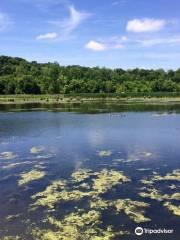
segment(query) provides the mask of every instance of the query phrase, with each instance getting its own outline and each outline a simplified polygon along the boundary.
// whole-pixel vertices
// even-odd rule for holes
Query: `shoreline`
[[[1,94],[0,99],[0,103],[1,105],[26,104],[74,104],[91,103],[102,102],[103,103],[132,104],[180,104],[180,97],[122,97],[91,97],[80,97],[72,96],[66,97],[54,95],[24,95],[16,96],[6,95],[2,96]]]

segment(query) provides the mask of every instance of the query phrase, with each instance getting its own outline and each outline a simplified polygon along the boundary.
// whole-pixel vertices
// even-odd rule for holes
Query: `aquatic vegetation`
[[[91,210],[87,212],[83,212],[83,210],[80,210],[80,211],[67,215],[64,219],[60,221],[53,217],[47,217],[46,221],[52,225],[53,225],[55,229],[53,230],[46,230],[34,229],[32,233],[33,235],[34,236],[41,240],[82,240],[86,239],[91,240],[111,240],[118,236],[125,234],[126,233],[122,231],[118,232],[113,231],[113,230],[112,226],[108,226],[108,227],[104,229],[100,228],[101,220],[101,216],[100,212],[93,210]]]
[[[98,154],[100,157],[107,157],[112,155],[112,152],[108,150],[101,150],[103,151],[99,151]]]
[[[18,181],[18,185],[21,186],[33,181],[36,180],[43,178],[45,176],[45,172],[36,170],[32,170],[32,171],[20,174],[21,179]]]
[[[89,178],[91,176],[96,174],[91,171],[92,170],[86,169],[81,169],[73,173],[72,174],[71,176],[74,182],[78,182],[78,183],[83,181]]]
[[[144,198],[149,198],[154,199],[160,201],[164,200],[163,199],[162,195],[159,193],[157,189],[153,188],[151,189],[145,189],[149,192],[140,192],[139,195]]]
[[[124,182],[130,181],[131,180],[122,173],[122,172],[111,170],[103,169],[102,171],[97,174],[97,178],[95,179],[93,179],[93,187],[92,187],[95,193],[98,194],[103,193],[110,189],[114,186],[118,184],[120,184]]]
[[[6,160],[10,160],[15,158],[18,156],[12,152],[3,152],[1,153],[0,154],[0,159]]]
[[[113,204],[118,212],[124,211],[126,215],[130,217],[130,219],[131,219],[137,223],[151,221],[151,219],[144,216],[144,210],[142,210],[142,208],[146,208],[150,205],[148,203],[136,201],[132,201],[131,199],[119,199],[115,201],[114,202]]]
[[[37,154],[42,153],[45,149],[45,147],[43,146],[35,146],[31,148],[30,151],[32,154]]]
[[[56,231],[48,230],[38,230],[32,234],[39,237],[39,239],[46,240],[44,239],[50,240],[54,240],[58,239],[65,240],[69,240],[90,239],[92,233],[92,236],[97,233],[96,227],[95,229],[93,225],[97,225],[101,223],[101,219],[100,221],[101,216],[99,212],[95,211],[88,211],[90,212],[80,214],[79,212],[75,213],[72,213],[66,216],[65,217],[62,221],[58,220],[53,217],[49,217],[48,216],[47,221],[57,229]]]
[[[142,182],[140,183],[147,185],[153,185],[154,182],[151,180],[143,179],[139,181]]]
[[[65,191],[67,185],[66,181],[60,180],[56,181],[54,181],[42,192],[40,192],[32,196],[32,199],[34,199],[38,198],[34,204],[32,205],[37,206],[45,206],[51,209],[53,209],[55,204],[60,200],[62,199],[62,195],[61,192],[64,191]]]
[[[141,197],[155,199],[153,200],[161,201],[170,199],[173,200],[180,200],[180,193],[166,194],[161,194],[160,191],[156,190],[158,189],[152,188],[146,189],[147,192],[140,192],[139,194]]]
[[[89,170],[79,170],[71,175],[71,179],[69,179],[69,182],[61,180],[53,182],[45,189],[45,191],[38,193],[32,196],[32,199],[36,199],[35,204],[34,202],[33,206],[45,206],[49,208],[50,209],[54,209],[55,205],[59,202],[74,201],[79,201],[85,197],[95,197],[102,193],[103,193],[110,189],[114,186],[118,184],[122,184],[124,182],[130,181],[130,179],[125,176],[122,172],[112,170],[108,171],[109,170],[105,169],[99,172],[94,172],[94,173]],[[70,188],[68,187],[68,183],[80,183],[80,185],[78,186],[74,186],[74,188]],[[85,181],[89,176],[93,176],[92,180],[91,178],[91,183],[89,184],[82,182],[83,180]],[[80,189],[84,186],[81,184],[85,184],[85,187],[82,192]]]
[[[34,199],[37,197],[39,197],[33,205],[34,206],[45,206],[51,209],[54,209],[55,204],[59,202],[74,201],[79,201],[83,198],[91,195],[91,192],[84,192],[77,190],[67,191],[69,190],[64,190],[60,191],[53,189],[53,192],[50,188],[48,189],[47,189],[43,192],[40,193],[33,196],[31,197]],[[49,191],[50,189],[50,193]]]
[[[24,239],[19,236],[7,236],[2,239],[3,240],[22,240]]]
[[[167,203],[164,203],[164,206],[168,208],[174,215],[180,216],[180,206],[178,206],[174,205],[169,202],[165,202]]]
[[[155,175],[152,180],[154,181],[158,181],[171,180],[169,181],[173,180],[180,181],[180,170],[178,169],[174,170],[171,172],[173,173],[169,173],[166,175],[165,176]]]
[[[101,209],[107,209],[110,205],[111,207],[110,201],[104,200],[103,199],[99,197],[96,197],[91,200],[90,201],[90,208],[95,209],[99,209],[103,210]]]

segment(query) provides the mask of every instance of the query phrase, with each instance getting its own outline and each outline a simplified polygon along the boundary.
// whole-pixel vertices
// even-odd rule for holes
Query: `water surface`
[[[179,207],[179,196],[173,194],[179,193],[178,179],[162,179],[168,175],[173,175],[173,171],[178,169],[180,157],[179,145],[180,141],[180,121],[179,106],[141,106],[126,106],[108,106],[100,105],[84,107],[78,106],[64,108],[35,106],[33,108],[18,106],[11,108],[1,108],[0,117],[0,226],[0,238],[3,239],[7,236],[18,236],[22,239],[62,239],[55,236],[45,235],[43,230],[47,230],[51,233],[57,233],[63,230],[49,221],[49,216],[63,223],[72,212],[77,217],[92,211],[99,214],[97,224],[90,223],[81,227],[75,225],[83,238],[83,232],[89,228],[96,229],[99,239],[105,239],[103,232],[107,231],[108,239],[135,239],[134,230],[137,226],[153,229],[163,228],[175,230],[173,234],[143,235],[140,239],[169,239],[178,240],[180,233],[178,229],[179,216],[167,207],[167,203]],[[40,197],[31,197],[43,192],[57,180],[66,181],[65,188],[67,199],[60,199],[55,202],[52,209],[46,205],[35,205]],[[135,202],[147,204],[147,206],[140,205],[132,211],[140,213],[148,220],[139,221],[126,211],[117,211],[114,203],[118,200],[123,200]],[[98,178],[104,171],[108,177],[112,170],[116,174],[120,173],[127,177],[127,181],[116,180],[112,177],[110,185],[102,191],[98,190],[93,187]],[[27,180],[24,184],[20,184],[24,174],[31,173],[35,171],[45,174],[37,179]],[[80,181],[73,180],[72,174],[83,170],[90,175]],[[105,208],[91,206],[92,201],[96,203],[98,199],[109,202]],[[144,196],[140,193],[151,193],[154,188],[161,197]],[[86,194],[75,199],[69,195],[76,190]],[[38,229],[41,238],[36,236],[32,229]],[[89,233],[88,239],[95,239],[93,233]],[[120,237],[117,233],[122,231],[124,235]],[[111,225],[111,235],[107,230]],[[149,183],[142,180],[153,181]],[[59,188],[59,192],[64,191]]]

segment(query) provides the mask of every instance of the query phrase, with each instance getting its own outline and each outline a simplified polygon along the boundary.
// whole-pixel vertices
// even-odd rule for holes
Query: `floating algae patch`
[[[50,209],[54,209],[55,205],[58,203],[62,202],[75,201],[79,201],[85,197],[93,195],[92,194],[92,192],[83,192],[78,190],[74,190],[70,191],[66,189],[61,190],[52,188],[52,186],[50,186],[43,192],[41,192],[32,196],[32,199],[34,199],[38,198],[34,204],[32,205],[35,206],[42,206],[47,207]]]
[[[105,229],[100,228],[100,224],[102,223],[101,217],[101,213],[97,211],[93,210],[91,210],[87,212],[83,212],[83,210],[80,210],[80,211],[66,215],[63,220],[60,221],[53,217],[49,216],[46,221],[52,225],[53,225],[54,229],[55,230],[41,230],[37,228],[32,231],[33,236],[34,236],[40,240],[82,240],[86,239],[91,240],[110,240],[115,238],[116,237],[124,234],[123,231],[119,232],[114,232],[111,226],[109,226]]]
[[[67,181],[60,180],[52,182],[44,191],[36,194],[31,197],[36,200],[33,206],[44,206],[54,210],[56,203],[72,201],[79,201],[86,197],[96,197],[100,194],[105,192],[110,189],[114,186],[118,184],[122,184],[124,182],[130,181],[130,179],[125,176],[122,172],[110,170],[105,169],[99,172],[94,172],[94,173],[89,170],[80,170],[72,174],[71,178]],[[93,177],[88,184],[82,181],[86,181],[89,176],[93,176]],[[73,184],[75,183],[80,185],[73,185],[70,189],[68,184]],[[84,187],[83,191],[80,190]]]
[[[112,155],[112,152],[108,150],[101,150],[103,151],[98,151],[98,155],[101,157],[107,157]]]
[[[180,181],[180,169],[176,169],[171,172],[173,173],[169,173],[166,175],[165,176],[155,175],[152,180],[155,181],[160,181],[169,180],[169,181],[173,180]]]
[[[45,147],[43,146],[35,146],[30,149],[30,153],[34,154],[38,154],[43,152],[45,149]]]
[[[21,178],[18,182],[18,185],[21,186],[33,181],[36,180],[43,178],[45,176],[45,172],[36,170],[32,170],[32,171],[20,174]]]
[[[144,210],[142,210],[142,208],[146,208],[150,205],[148,203],[136,201],[132,201],[131,199],[119,199],[115,201],[113,203],[115,207],[118,212],[124,211],[127,216],[135,222],[138,223],[144,222],[151,221],[151,219],[144,216]]]
[[[143,184],[152,186],[154,183],[152,180],[144,179],[143,179],[139,181]]]
[[[153,200],[161,201],[170,199],[173,200],[180,200],[180,193],[176,192],[178,193],[168,194],[161,194],[160,191],[156,190],[158,189],[152,188],[146,189],[147,192],[140,192],[139,194],[141,197],[155,199]]]
[[[15,158],[18,156],[12,152],[3,152],[1,153],[0,154],[0,159],[6,160],[10,160]]]
[[[97,178],[95,179],[93,179],[93,189],[96,194],[104,193],[105,192],[110,189],[114,186],[118,184],[120,184],[124,182],[130,181],[131,180],[122,173],[122,172],[111,170],[103,169],[105,170],[103,170],[97,174]]]
[[[157,189],[153,188],[151,189],[147,189],[146,188],[147,192],[140,192],[139,195],[144,198],[149,198],[154,199],[160,201],[164,200],[163,199],[162,196]]]
[[[73,181],[78,183],[83,181],[87,179],[91,176],[95,175],[96,174],[91,171],[92,170],[87,169],[81,169],[77,171],[73,173],[72,172],[71,178],[72,176]]]
[[[32,205],[37,206],[45,206],[51,209],[53,209],[55,204],[61,200],[62,200],[62,191],[64,194],[65,190],[66,192],[67,182],[63,180],[55,180],[57,181],[53,181],[43,192],[40,192],[32,196],[32,199],[37,199],[35,203]],[[67,194],[66,195],[67,197]]]
[[[169,202],[165,202],[167,203],[164,203],[164,206],[168,208],[174,215],[180,216],[180,206],[178,206],[174,205]]]
[[[90,208],[97,209],[101,209],[101,210],[109,208],[110,204],[110,201],[105,200],[99,197],[96,197],[91,200],[90,201]]]

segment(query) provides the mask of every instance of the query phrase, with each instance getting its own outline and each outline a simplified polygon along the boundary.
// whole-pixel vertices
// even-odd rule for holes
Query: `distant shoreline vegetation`
[[[163,69],[153,70],[141,69],[135,68],[137,69],[124,70],[120,68],[116,69],[93,67],[94,68],[77,66],[62,66],[57,63],[45,63],[29,62],[23,59],[4,56],[0,56],[0,95],[38,94],[43,95],[52,94],[74,97],[72,96],[81,97],[120,97],[124,98],[129,97],[180,97],[180,69],[165,71]]]

